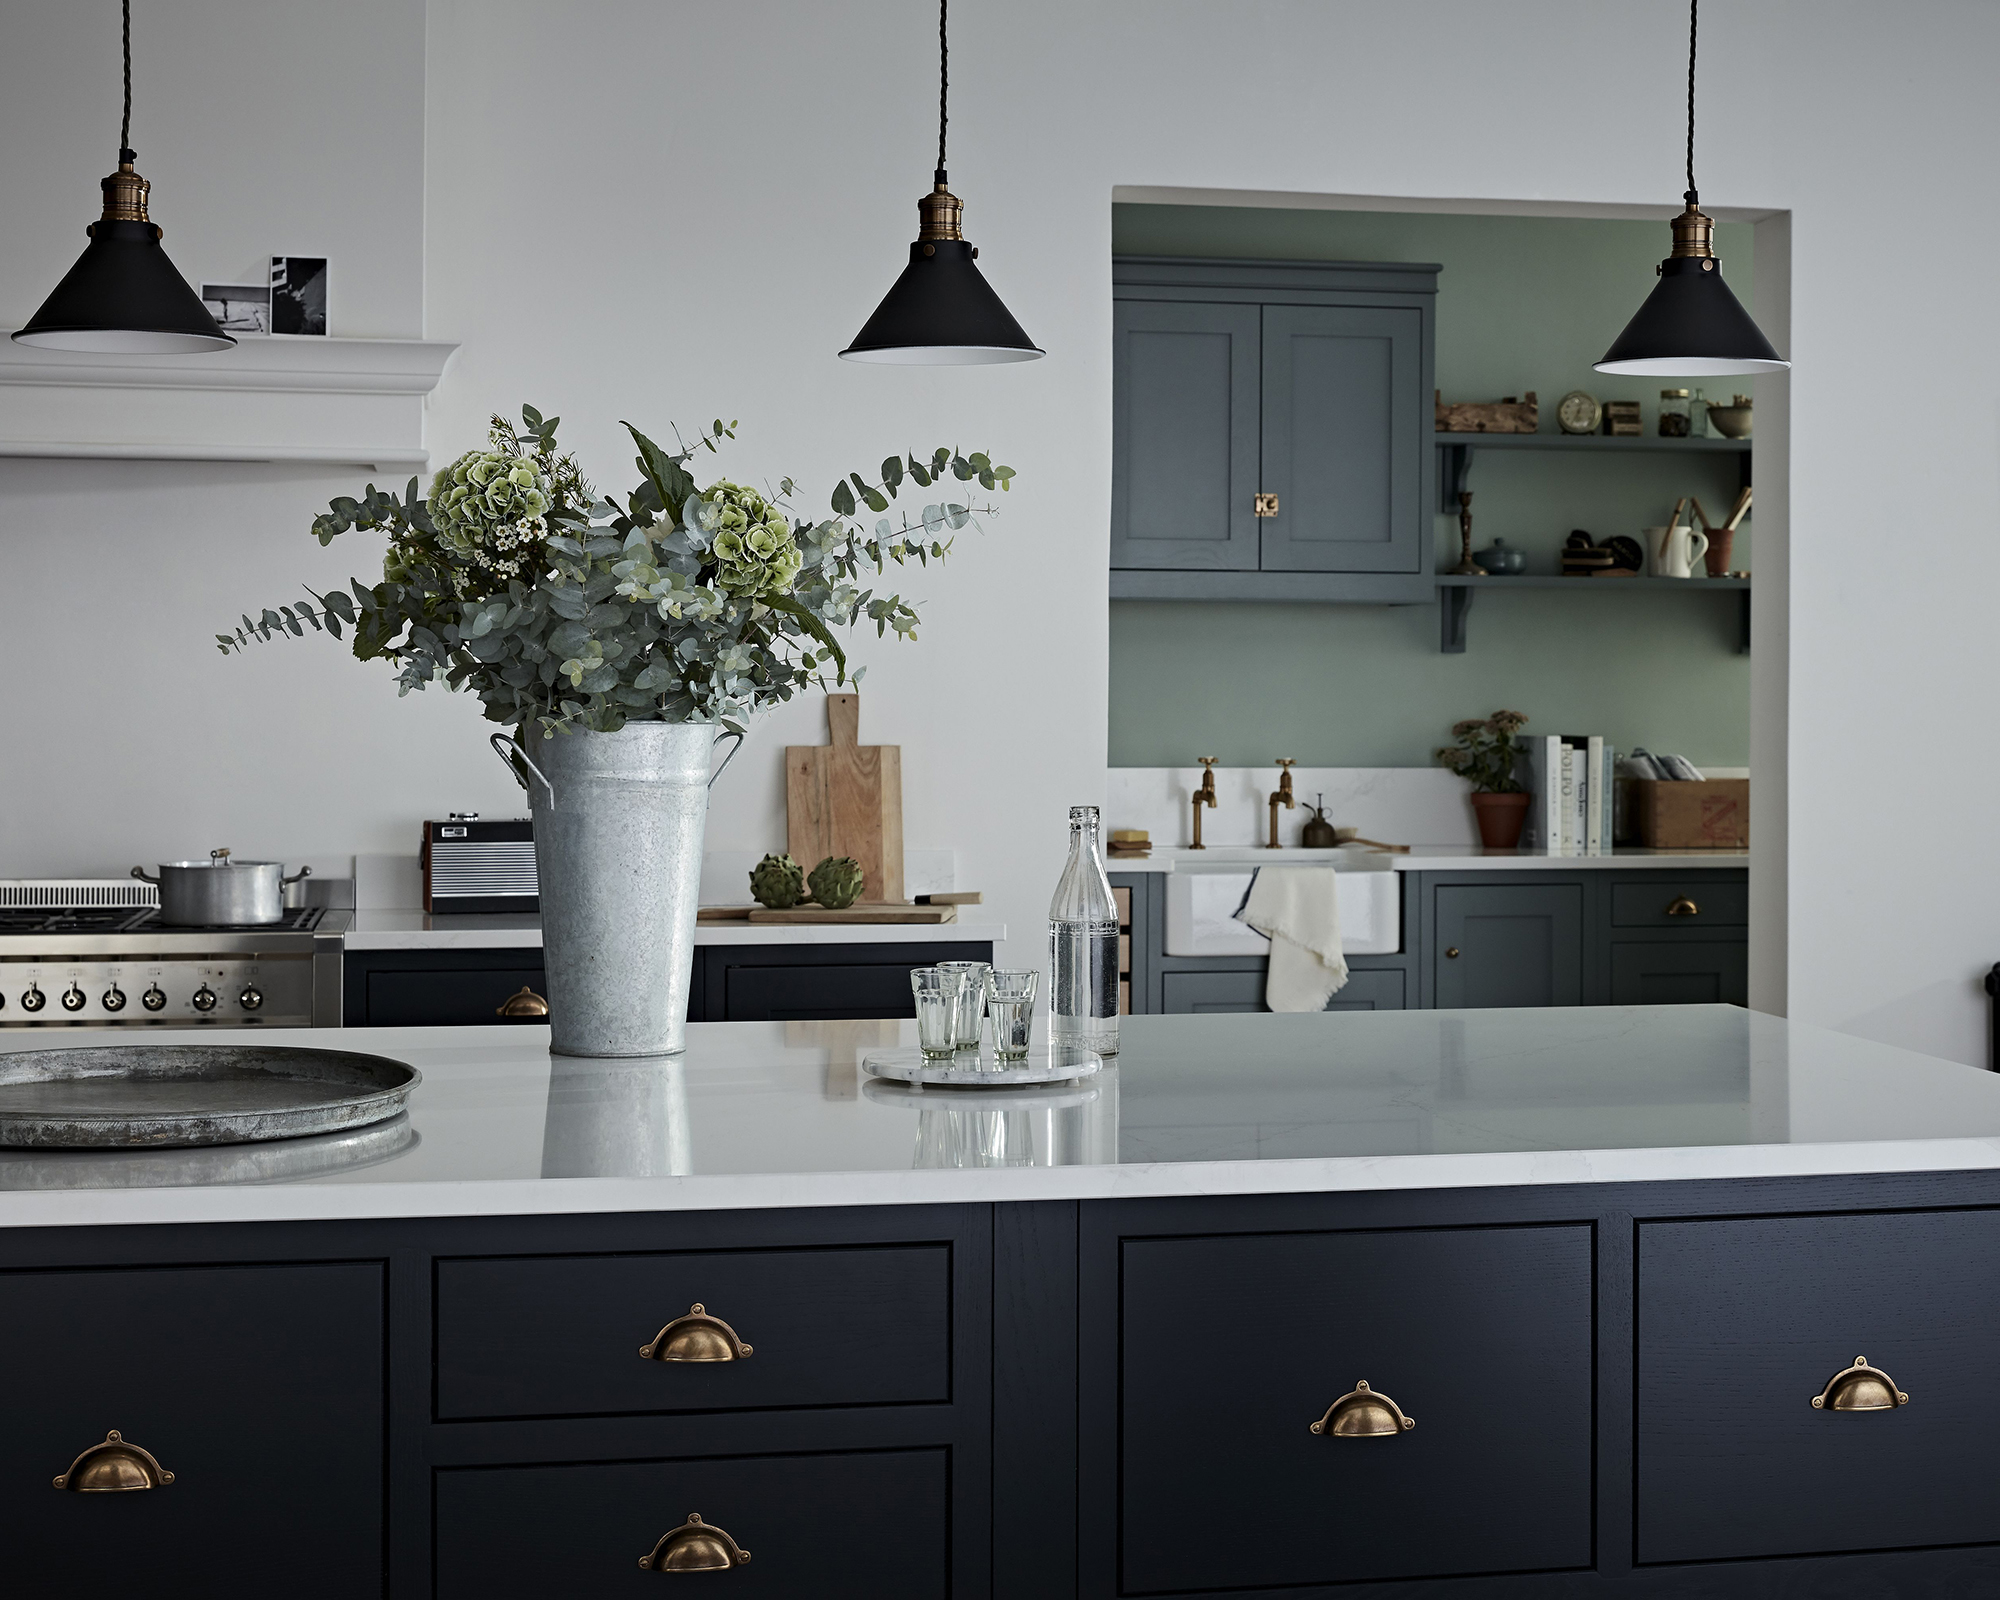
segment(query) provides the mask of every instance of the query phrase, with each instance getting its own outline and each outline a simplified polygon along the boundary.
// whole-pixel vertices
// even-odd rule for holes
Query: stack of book
[[[1532,797],[1520,845],[1558,855],[1594,855],[1610,853],[1613,843],[1613,779],[1617,752],[1600,736],[1548,735],[1516,740],[1527,748],[1517,778]]]

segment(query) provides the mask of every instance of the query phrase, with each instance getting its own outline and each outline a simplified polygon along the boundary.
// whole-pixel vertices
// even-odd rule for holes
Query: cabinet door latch
[[[1260,492],[1255,495],[1254,504],[1254,515],[1259,518],[1276,517],[1279,513],[1279,498],[1277,494]]]

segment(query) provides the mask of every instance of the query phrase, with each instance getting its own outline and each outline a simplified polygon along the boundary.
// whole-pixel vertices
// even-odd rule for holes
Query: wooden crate
[[[1638,844],[1656,848],[1744,848],[1748,846],[1750,804],[1749,779],[1721,779],[1693,782],[1629,779],[1628,804],[1633,834]]]

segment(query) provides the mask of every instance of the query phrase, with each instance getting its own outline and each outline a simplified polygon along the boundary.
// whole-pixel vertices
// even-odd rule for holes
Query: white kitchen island
[[[552,1060],[539,1029],[289,1031],[285,1042],[380,1050],[423,1072],[405,1117],[349,1136],[193,1152],[15,1153],[0,1159],[0,1356],[23,1372],[0,1443],[0,1503],[16,1506],[9,1567],[24,1593],[85,1593],[95,1572],[145,1562],[159,1593],[248,1594],[289,1554],[287,1592],[310,1600],[613,1597],[662,1549],[749,1550],[745,1593],[1104,1600],[1126,1595],[1437,1597],[1954,1596],[2000,1592],[2000,1508],[1988,1486],[2000,1405],[1989,1354],[2000,1296],[2000,1077],[1727,1006],[1127,1018],[1117,1063],[1089,1079],[1023,1090],[913,1091],[867,1078],[868,1052],[910,1043],[906,1022],[695,1023],[683,1058],[642,1062]],[[130,1444],[173,1481],[102,1501],[49,1488],[81,1452]],[[0,1050],[167,1041],[184,1035],[38,1029],[0,1033]],[[250,1471],[276,1430],[310,1448],[317,1472]]]

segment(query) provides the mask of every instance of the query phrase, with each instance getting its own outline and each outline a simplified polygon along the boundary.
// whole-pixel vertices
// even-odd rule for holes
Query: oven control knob
[[[21,1001],[23,1009],[32,1012],[38,1012],[46,1006],[46,997],[36,984],[32,983],[22,996]]]
[[[264,998],[259,990],[253,985],[246,985],[239,997],[239,1005],[246,1011],[256,1011],[262,1006]]]
[[[164,1009],[167,1004],[167,996],[155,982],[142,996],[142,1005],[150,1012],[157,1012]]]
[[[207,1013],[214,1010],[218,1002],[218,996],[204,983],[192,997],[192,1005],[198,1012]]]
[[[103,994],[101,1002],[104,1010],[115,1013],[122,1010],[127,1002],[127,997],[115,983]]]
[[[61,997],[61,1004],[64,1010],[71,1012],[81,1011],[87,1002],[87,998],[79,986],[74,981]]]

